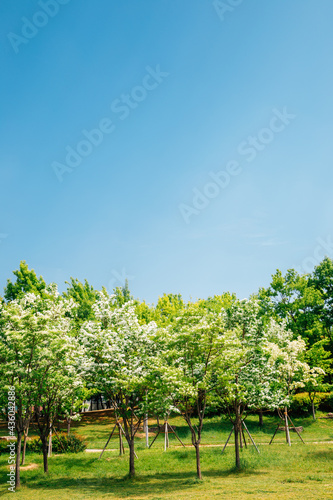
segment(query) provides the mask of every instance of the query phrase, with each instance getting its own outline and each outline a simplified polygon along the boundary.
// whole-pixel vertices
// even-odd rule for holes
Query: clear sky
[[[132,294],[151,303],[164,293],[181,293],[188,300],[229,291],[243,298],[269,283],[272,272],[295,267],[306,272],[325,255],[333,257],[332,197],[333,175],[333,2],[329,0],[172,0],[2,0],[0,4],[1,58],[0,100],[0,188],[0,292],[22,259],[48,282],[56,281],[61,291],[70,277],[88,280],[95,288],[120,286],[127,276]]]

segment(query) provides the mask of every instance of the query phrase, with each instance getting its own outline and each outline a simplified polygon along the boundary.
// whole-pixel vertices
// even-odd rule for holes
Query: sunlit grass
[[[272,445],[267,446],[278,421],[277,417],[265,417],[263,430],[259,429],[257,416],[247,418],[248,427],[260,449],[259,455],[251,444],[241,451],[242,469],[239,473],[234,467],[234,449],[230,445],[222,455],[221,450],[230,430],[230,423],[217,417],[206,421],[201,454],[203,481],[197,481],[195,471],[195,453],[191,445],[183,449],[174,437],[170,435],[170,449],[163,451],[164,435],[159,436],[152,449],[146,450],[144,438],[137,440],[138,459],[136,463],[137,477],[133,480],[128,479],[128,450],[123,457],[119,457],[117,436],[110,444],[102,459],[98,461],[98,453],[84,453],[53,456],[50,460],[48,477],[43,473],[41,456],[28,454],[26,462],[28,468],[22,469],[22,488],[15,493],[18,499],[42,499],[51,500],[67,498],[76,499],[121,499],[125,498],[154,500],[175,499],[205,500],[217,498],[234,499],[252,498],[259,499],[273,498],[286,499],[333,499],[333,445],[328,443],[333,437],[333,420],[318,419],[315,423],[311,419],[295,419],[295,424],[304,426],[303,438],[307,444],[303,445],[293,432],[291,449],[286,445],[284,435],[280,433]],[[75,431],[87,439],[89,448],[102,448],[113,425],[107,417],[95,423],[83,421],[75,427]],[[190,445],[190,434],[181,417],[170,420],[186,445]],[[9,498],[5,485],[7,472],[6,459],[4,455],[0,459],[0,467],[2,488],[0,495]],[[313,441],[326,441],[326,443],[313,445]],[[34,463],[36,468],[30,468]]]

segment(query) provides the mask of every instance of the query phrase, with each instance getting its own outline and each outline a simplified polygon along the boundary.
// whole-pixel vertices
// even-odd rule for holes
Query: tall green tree
[[[326,257],[319,265],[315,267],[314,271],[311,276],[309,282],[312,287],[319,293],[320,299],[313,312],[318,315],[326,337],[329,341],[331,351],[333,354],[333,260]]]
[[[67,286],[67,291],[63,293],[64,297],[68,298],[72,298],[77,305],[76,314],[76,323],[79,328],[82,325],[84,321],[88,321],[94,319],[94,315],[93,306],[98,297],[98,292],[89,284],[86,279],[83,283],[78,280],[71,277],[70,282],[66,282]]]
[[[324,337],[324,325],[318,313],[318,308],[323,308],[324,302],[320,292],[313,284],[310,275],[299,275],[295,270],[291,269],[286,272],[284,277],[279,269],[272,277],[271,285],[266,289],[262,288],[259,290],[258,297],[261,308],[261,312],[268,322],[271,317],[278,319],[286,319],[288,328],[293,332],[296,339],[299,335],[306,340],[308,346],[310,346]]]
[[[281,402],[281,391],[278,385],[278,373],[276,367],[268,363],[270,355],[267,349],[268,337],[268,328],[259,313],[259,305],[254,299],[234,302],[232,306],[224,311],[228,331],[225,336],[224,345],[221,355],[217,362],[215,373],[217,379],[216,392],[224,403],[227,413],[232,424],[235,438],[235,460],[237,469],[241,468],[240,455],[240,446],[244,414],[247,409],[275,409]]]
[[[46,284],[42,276],[38,277],[33,269],[29,270],[28,266],[25,261],[21,261],[18,269],[12,272],[17,279],[13,282],[9,279],[7,281],[7,285],[5,288],[4,297],[6,301],[10,301],[21,298],[27,293],[34,293],[43,296],[45,293],[46,288]]]
[[[163,296],[159,298],[155,307],[155,320],[158,325],[163,327],[168,325],[172,323],[183,310],[185,306],[184,302],[180,294],[163,294]]]
[[[213,366],[220,354],[223,346],[224,334],[224,324],[222,316],[214,311],[209,311],[196,304],[190,304],[185,308],[178,312],[178,315],[167,329],[161,333],[159,353],[160,362],[159,369],[154,375],[154,389],[151,393],[154,398],[160,397],[160,408],[166,412],[171,409],[178,411],[182,416],[190,429],[192,442],[196,452],[196,465],[198,479],[202,478],[200,459],[200,446],[207,401],[207,397],[212,393],[214,385],[213,376]]]

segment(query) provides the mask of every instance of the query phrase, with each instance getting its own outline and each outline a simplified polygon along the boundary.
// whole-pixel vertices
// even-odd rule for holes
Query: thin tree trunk
[[[198,479],[202,479],[201,469],[200,458],[200,449],[199,444],[197,444],[195,445],[196,455],[196,459],[197,475]]]
[[[52,455],[52,427],[50,423],[50,428],[48,444],[48,457],[51,457]]]
[[[119,434],[119,440],[120,456],[122,456],[124,452],[124,448],[122,436],[122,431],[119,425],[118,424]]]
[[[48,451],[47,438],[45,435],[42,439],[42,443],[43,459],[44,473],[48,473]]]
[[[236,467],[238,469],[240,469],[240,461],[239,442],[239,433],[238,424],[236,423],[234,428],[235,436],[235,449]]]
[[[311,402],[312,408],[312,412],[313,420],[316,420],[316,411],[315,409],[314,398]]]
[[[236,468],[239,469],[241,468],[240,461],[240,455],[239,442],[241,431],[241,426],[242,426],[240,414],[240,409],[238,405],[237,404],[235,414],[236,418],[234,426],[235,438],[235,452],[236,464]]]
[[[148,415],[147,413],[144,419],[143,424],[145,434],[146,442],[146,447],[149,448],[149,434],[148,419]]]
[[[164,433],[165,431],[165,436],[164,451],[166,451],[166,449],[167,449],[169,445],[168,440],[168,430],[167,421],[165,422],[165,426]]]
[[[29,428],[29,423],[28,426],[26,430],[24,432],[24,438],[23,445],[22,456],[21,465],[22,467],[25,463],[26,446],[28,434]]]
[[[22,436],[22,432],[17,432],[17,439],[16,454],[16,458],[15,477],[15,487],[18,488],[20,487],[20,464],[21,452]]]
[[[289,446],[291,446],[290,435],[289,431],[288,416],[287,411],[287,407],[285,407],[285,414],[284,412],[285,418],[285,426],[286,436],[286,440]]]
[[[134,444],[134,438],[132,438],[129,443],[129,451],[130,451],[129,455],[129,459],[130,463],[129,464],[130,468],[129,473],[130,477],[134,477],[135,475],[135,463]]]
[[[259,426],[262,427],[263,427],[263,413],[262,409],[259,409]]]
[[[71,421],[71,417],[73,413],[72,408],[70,411],[70,414],[67,418],[67,435],[69,439],[70,436]]]

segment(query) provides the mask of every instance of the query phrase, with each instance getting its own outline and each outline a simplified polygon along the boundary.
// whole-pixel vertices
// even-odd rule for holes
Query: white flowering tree
[[[151,340],[157,329],[156,324],[152,322],[147,325],[140,325],[135,311],[135,307],[132,301],[127,302],[121,307],[115,309],[113,296],[109,296],[105,290],[93,306],[96,320],[84,323],[81,328],[80,341],[84,349],[84,354],[81,359],[81,368],[89,386],[95,388],[109,399],[115,411],[116,418],[121,417],[123,423],[125,435],[130,451],[129,474],[132,478],[135,474],[135,467],[134,460],[135,456],[134,443],[135,436],[147,410],[147,399],[146,394],[150,386],[150,371],[155,362],[155,343]]]
[[[66,300],[59,296],[55,285],[49,285],[43,294],[43,298],[32,293],[27,293],[20,298],[1,305],[0,312],[0,369],[1,393],[2,401],[6,396],[6,391],[9,386],[15,387],[16,409],[15,419],[17,439],[16,468],[16,486],[20,486],[20,460],[22,436],[27,430],[34,411],[48,431],[40,434],[43,446],[44,472],[48,471],[47,456],[47,439],[50,424],[60,410],[61,406],[75,386],[79,383],[74,366],[77,347],[75,340],[71,335],[72,326],[70,316],[70,312],[75,304],[70,300]]]
[[[229,417],[233,425],[235,440],[235,455],[236,467],[240,469],[240,445],[242,437],[242,422],[245,409],[267,408],[274,409],[281,403],[281,389],[278,383],[278,372],[274,363],[268,363],[270,353],[267,348],[268,336],[268,331],[259,317],[259,306],[255,300],[242,300],[234,303],[223,312],[228,330],[225,335],[223,351],[217,361],[215,373],[218,381],[216,393],[224,402]]]
[[[290,405],[292,396],[298,388],[303,388],[307,386],[314,387],[318,384],[321,376],[326,373],[319,367],[311,367],[304,360],[306,345],[305,341],[299,336],[295,340],[291,331],[287,329],[285,322],[279,323],[272,320],[268,329],[268,340],[266,350],[269,355],[268,362],[272,369],[278,373],[272,388],[279,396],[280,403],[276,406],[280,408],[284,407],[284,413],[286,437],[288,444],[290,445],[290,439],[288,421],[288,408]]]
[[[160,411],[166,412],[174,409],[181,414],[189,427],[191,433],[192,443],[196,452],[196,460],[197,476],[201,480],[200,447],[208,393],[212,392],[214,387],[213,366],[220,354],[224,339],[224,322],[222,316],[215,312],[209,311],[195,304],[190,304],[180,312],[179,317],[175,318],[171,326],[167,328],[159,339],[160,345],[159,353],[160,365],[154,374],[154,398],[160,402]]]

